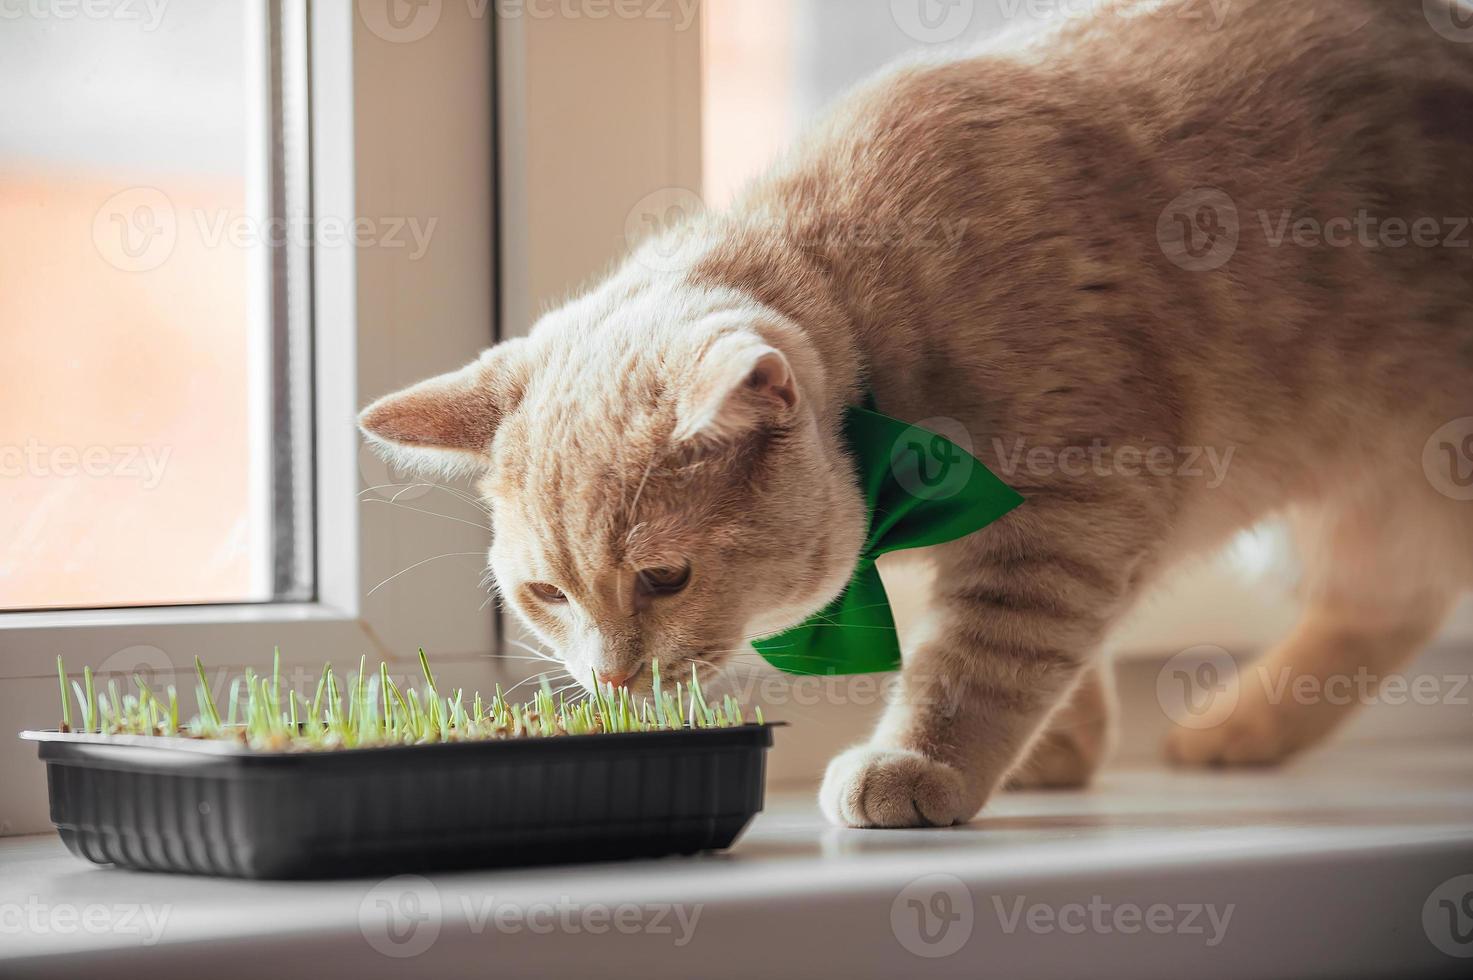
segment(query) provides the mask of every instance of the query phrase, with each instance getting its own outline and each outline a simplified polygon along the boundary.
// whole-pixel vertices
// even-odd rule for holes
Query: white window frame
[[[496,322],[494,33],[490,24],[466,5],[446,4],[437,29],[411,43],[394,43],[372,33],[354,3],[310,2],[313,210],[315,216],[437,219],[428,250],[418,261],[405,261],[405,250],[320,242],[312,249],[316,598],[303,602],[0,613],[0,713],[12,731],[57,725],[56,656],[63,655],[69,672],[101,668],[120,653],[140,648],[160,650],[176,673],[190,672],[197,653],[217,668],[267,664],[279,644],[286,667],[319,668],[325,659],[346,666],[363,654],[413,666],[419,645],[435,653],[437,668],[455,683],[486,686],[497,678],[498,614],[473,598],[483,562],[471,557],[429,561],[402,578],[403,587],[366,595],[377,582],[438,552],[484,552],[490,536],[460,524],[360,501],[368,477],[355,417],[365,402],[429,375],[461,366],[495,341]],[[45,830],[45,779],[32,745],[0,738],[0,834]]]

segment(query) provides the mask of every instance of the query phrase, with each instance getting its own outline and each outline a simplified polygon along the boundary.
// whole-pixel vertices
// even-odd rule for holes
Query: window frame
[[[432,372],[459,367],[497,339],[493,278],[470,271],[458,257],[432,251],[408,271],[354,244],[316,242],[311,249],[312,427],[316,572],[313,596],[301,601],[0,612],[0,684],[50,677],[54,694],[56,656],[65,656],[69,672],[101,665],[111,653],[139,643],[176,651],[207,651],[211,662],[223,665],[258,663],[280,644],[284,658],[315,662],[389,647],[389,636],[415,632],[417,616],[412,602],[372,603],[363,592],[383,567],[405,567],[423,557],[402,527],[369,528],[359,503],[364,481],[355,418],[363,402]],[[308,2],[310,75],[311,207],[313,216],[385,216],[408,213],[451,214],[443,195],[458,195],[468,213],[485,206],[483,268],[494,266],[492,34],[485,21],[468,25],[485,38],[479,49],[451,36],[461,25],[443,24],[437,32],[458,54],[449,58],[431,42],[395,44],[373,35],[352,4]],[[486,168],[478,173],[448,161],[468,148],[462,143],[435,147],[393,136],[413,107],[396,105],[391,93],[435,78],[463,85],[468,66],[488,79],[483,93]],[[404,327],[383,296],[417,287],[426,277],[455,294],[440,303],[472,314],[449,330],[413,331],[414,353],[406,357]],[[495,616],[479,613],[456,625],[435,621],[434,635],[452,659],[484,659],[494,650]],[[416,187],[400,178],[423,163],[426,155],[456,179],[439,181],[440,201],[415,211]],[[416,587],[433,589],[476,572],[430,564],[415,579]],[[389,648],[398,660],[406,651]]]
[[[324,574],[313,600],[257,603],[116,607],[112,609],[23,610],[0,613],[0,682],[54,670],[57,653],[78,663],[89,662],[91,651],[108,647],[111,633],[121,645],[135,639],[134,631],[145,628],[156,643],[204,645],[218,627],[278,628],[300,622],[343,623],[356,618],[358,609],[345,567],[358,557],[358,528],[352,509],[334,506],[356,490],[344,482],[357,468],[345,473],[330,461],[342,457],[342,427],[322,422],[350,408],[356,392],[320,366],[351,352],[351,338],[339,330],[327,330],[316,338],[321,357],[311,382],[321,442],[314,477],[321,489],[314,510],[317,551],[341,556],[339,561],[323,561]],[[352,95],[345,24],[324,10],[325,4],[314,4],[311,99],[317,109],[312,120],[312,140],[326,162],[334,158],[334,143],[352,139],[352,130],[341,122],[352,117],[333,110]],[[311,315],[316,324],[352,323],[352,291],[347,287],[354,278],[354,255],[318,250],[315,260],[318,283]],[[352,206],[352,174],[347,180],[315,180],[312,207],[317,215]],[[270,293],[261,300],[269,308],[278,301],[276,277],[253,274],[253,283]]]
[[[389,660],[392,670],[417,671],[417,647],[434,653],[437,673],[447,683],[486,689],[501,679],[499,616],[483,607],[476,583],[490,537],[436,517],[361,502],[382,467],[362,445],[355,418],[365,402],[435,373],[458,368],[496,340],[498,326],[495,24],[465,5],[445,4],[439,26],[426,37],[404,44],[374,34],[357,5],[324,0],[282,0],[307,6],[310,70],[311,207],[314,218],[381,219],[385,237],[375,248],[321,235],[311,250],[313,367],[315,590],[309,601],[0,612],[0,713],[15,730],[56,726],[57,655],[64,656],[70,675],[88,667],[125,672],[134,657],[158,680],[191,691],[194,655],[233,672],[269,662],[274,646],[281,648],[283,672],[319,671],[325,659],[345,665],[363,655]],[[0,782],[9,788],[0,804],[0,835],[47,831],[45,774],[28,742],[0,739]],[[415,261],[388,243],[388,221],[414,217],[438,219],[425,253]],[[413,566],[402,587],[373,591],[374,584]],[[459,552],[469,557],[424,561],[435,551]]]
[[[384,568],[403,569],[424,557],[401,528],[380,536],[365,528],[360,459],[364,451],[353,418],[367,400],[434,372],[457,367],[497,340],[526,334],[538,311],[602,270],[619,250],[629,209],[652,190],[701,187],[700,17],[676,30],[671,20],[653,17],[625,19],[506,17],[447,4],[431,37],[400,45],[376,36],[353,7],[310,1],[311,203],[313,215],[376,215],[403,209],[406,171],[419,165],[425,146],[402,137],[413,111],[402,92],[466,84],[467,61],[436,57],[430,42],[449,31],[474,30],[486,39],[481,61],[468,67],[486,76],[485,168],[446,165],[472,210],[483,202],[493,231],[482,264],[453,260],[435,282],[462,292],[461,306],[484,309],[481,325],[413,332],[414,351],[384,301],[397,287],[412,294],[425,283],[390,267],[365,271],[360,266],[379,257],[347,246],[311,248],[316,594],[307,601],[0,612],[0,683],[54,677],[56,655],[64,655],[69,672],[99,666],[116,651],[143,644],[173,651],[207,651],[211,664],[250,665],[279,644],[285,663],[306,665],[368,649],[393,661],[414,654],[416,625],[434,629],[438,662],[488,665],[514,627],[497,612],[451,624],[419,614],[413,602],[373,604],[364,593]],[[468,576],[465,567],[433,563],[415,571],[416,591],[456,588]],[[610,159],[597,132],[567,117],[572,106],[583,120],[615,127],[627,152]],[[570,59],[609,81],[595,90],[556,81]],[[601,160],[600,181],[569,182],[569,161]],[[466,153],[464,143],[437,148],[446,155]],[[497,269],[490,283],[474,270]]]
[[[112,635],[122,644],[146,630],[157,641],[221,650],[221,661],[244,655],[258,661],[262,637],[271,634],[285,648],[293,637],[330,648],[361,646],[366,630],[380,627],[358,587],[375,573],[364,561],[372,548],[404,550],[405,563],[415,559],[406,542],[367,538],[359,506],[361,444],[355,422],[361,403],[424,375],[415,367],[403,368],[405,329],[383,297],[415,285],[402,275],[397,281],[372,280],[361,271],[363,263],[378,258],[352,246],[317,243],[311,250],[311,309],[315,355],[310,376],[316,445],[311,477],[318,489],[312,502],[318,570],[314,596],[308,600],[0,613],[0,681],[55,671],[56,653],[84,661]],[[491,81],[492,34],[482,21],[469,26],[487,34],[479,57],[458,43],[458,57],[437,57],[429,43],[393,44],[371,34],[351,4],[311,3],[311,206],[313,215],[390,215],[409,211],[401,175],[433,155],[433,168],[450,169],[445,157],[465,154],[465,128],[429,150],[417,141],[392,139],[388,131],[405,120],[382,106],[395,85],[425,84],[428,73],[463,84],[467,59]],[[431,275],[460,289],[457,306],[477,314],[478,327],[414,332],[415,360],[437,365],[426,370],[452,370],[495,342],[495,276],[492,197],[493,167],[478,175],[464,172],[459,182],[470,213],[485,210],[486,264],[478,271],[450,268]],[[463,649],[488,653],[489,627],[465,633]],[[486,159],[492,154],[492,92],[486,99]],[[436,34],[456,32],[459,25],[444,24]],[[441,257],[432,252],[420,261],[427,265]]]

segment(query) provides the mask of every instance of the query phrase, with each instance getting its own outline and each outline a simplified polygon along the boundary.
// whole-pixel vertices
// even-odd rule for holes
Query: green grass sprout
[[[100,731],[100,721],[97,710],[97,701],[93,674],[90,665],[84,669],[84,680],[86,696],[85,729],[89,732]]]
[[[677,681],[673,691],[663,684],[658,666],[653,664],[651,697],[646,699],[594,679],[589,697],[570,703],[544,679],[530,702],[509,702],[498,683],[491,698],[457,688],[451,697],[441,697],[425,651],[417,652],[423,685],[399,687],[390,676],[387,661],[370,670],[366,656],[361,658],[358,671],[340,680],[329,664],[324,665],[311,700],[288,689],[285,709],[281,700],[281,653],[275,649],[270,675],[249,670],[231,679],[224,721],[212,696],[203,660],[195,657],[197,715],[181,723],[178,694],[171,684],[161,700],[141,676],[133,675],[139,693],[123,695],[111,678],[106,693],[99,696],[91,667],[84,668],[83,683],[69,682],[85,732],[233,740],[258,750],[297,751],[572,735],[741,727],[749,723],[740,702],[729,694],[713,705],[705,698],[694,664],[688,686]],[[62,731],[72,731],[73,718],[64,661],[57,656]],[[765,724],[760,708],[755,711],[756,724]]]
[[[70,732],[72,718],[70,708],[65,670],[62,655],[57,655],[57,666],[62,713],[62,718],[60,732]]]
[[[203,663],[199,656],[195,656],[194,661],[199,681],[198,691],[203,695],[203,702],[200,706],[201,715],[208,714],[210,722],[218,729],[221,723],[218,710],[211,695]],[[89,698],[91,693],[89,688]]]

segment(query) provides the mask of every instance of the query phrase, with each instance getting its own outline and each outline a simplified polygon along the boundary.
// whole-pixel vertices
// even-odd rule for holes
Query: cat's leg
[[[1354,603],[1321,601],[1309,608],[1291,636],[1258,662],[1242,671],[1236,683],[1236,705],[1222,723],[1204,729],[1174,728],[1167,741],[1168,758],[1184,765],[1272,765],[1322,740],[1351,714],[1369,689],[1371,696],[1385,679],[1414,656],[1434,636],[1452,604],[1448,596],[1429,596],[1426,600],[1396,609],[1360,606]]]
[[[1008,789],[1057,789],[1078,788],[1088,785],[1110,749],[1113,733],[1113,694],[1109,681],[1109,664],[1102,659],[1086,669],[1065,702],[1049,719],[1043,731],[1029,748],[1022,764],[1007,776]]]
[[[1306,566],[1305,613],[1293,633],[1258,662],[1243,669],[1228,696],[1237,702],[1220,724],[1200,729],[1176,727],[1167,740],[1167,757],[1186,765],[1271,765],[1324,739],[1363,702],[1375,697],[1379,685],[1417,654],[1435,635],[1467,581],[1464,566],[1473,550],[1473,529],[1465,518],[1407,484],[1400,493],[1366,491],[1298,516],[1294,523]]]
[[[858,827],[946,826],[972,819],[1097,653],[1106,626],[1123,600],[1134,562],[1115,556],[1072,553],[1062,542],[1084,540],[1069,533],[1069,520],[1044,514],[1041,506],[1028,525],[1053,528],[1051,534],[984,534],[935,549],[938,568],[928,637],[908,652],[901,680],[902,696],[892,703],[870,742],[841,754],[829,766],[820,795],[821,808],[833,822]]]
[[[1007,785],[1010,789],[1046,788],[1051,789],[1078,788],[1088,784],[1109,750],[1113,734],[1113,694],[1109,666],[1104,660],[1085,668],[1076,684],[1023,757],[1025,761],[1009,774]],[[914,552],[886,555],[879,563],[903,647],[914,650],[927,633],[936,574],[935,564]]]

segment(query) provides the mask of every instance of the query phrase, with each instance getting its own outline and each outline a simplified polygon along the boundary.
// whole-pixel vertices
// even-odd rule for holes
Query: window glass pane
[[[301,392],[282,392],[285,357],[283,311],[302,306],[283,299],[282,236],[271,234],[282,157],[268,134],[281,131],[280,22],[266,2],[15,4],[0,23],[0,219],[0,610],[262,601],[311,593],[296,561],[280,571],[281,516],[302,512],[280,503],[283,491],[310,501],[310,487],[283,479],[277,432],[288,431],[283,405],[301,410]]]

